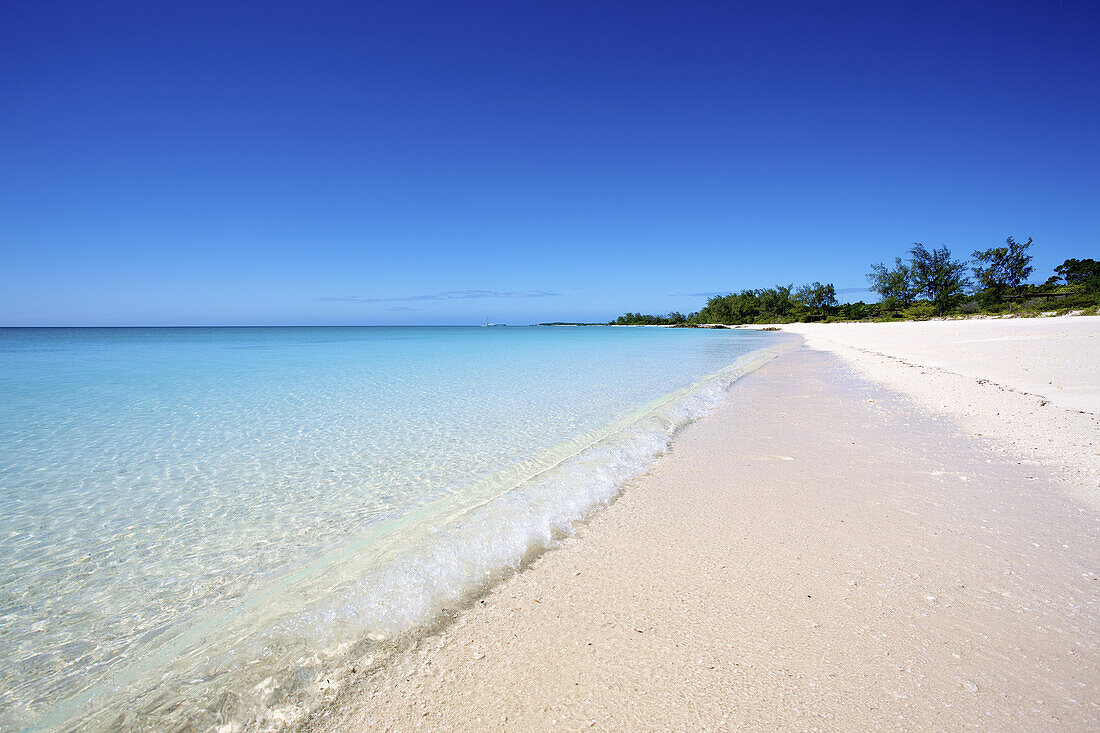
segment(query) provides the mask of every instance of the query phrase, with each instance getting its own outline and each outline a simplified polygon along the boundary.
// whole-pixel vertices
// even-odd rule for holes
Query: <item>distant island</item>
[[[609,325],[606,323],[597,323],[575,322],[548,322],[544,323],[538,323],[537,326],[602,326]]]
[[[929,249],[917,242],[908,251],[908,260],[896,257],[892,268],[884,263],[873,264],[867,276],[871,291],[881,296],[878,303],[838,303],[834,284],[816,282],[796,287],[792,284],[712,296],[701,310],[688,314],[674,312],[659,316],[628,311],[607,325],[659,325],[687,327],[773,323],[856,321],[925,320],[936,317],[961,317],[973,315],[1054,315],[1100,308],[1100,262],[1092,259],[1066,259],[1042,285],[1024,283],[1033,271],[1029,252],[1033,239],[1021,243],[1008,236],[1003,246],[972,252],[972,260],[955,260],[947,247]],[[539,324],[544,325],[584,325],[588,324]]]

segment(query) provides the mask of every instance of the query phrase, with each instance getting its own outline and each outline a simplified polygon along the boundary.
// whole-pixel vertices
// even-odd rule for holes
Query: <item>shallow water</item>
[[[756,332],[636,328],[368,328],[0,329],[0,728],[208,727],[243,722],[270,727],[300,717],[323,693],[324,679],[366,639],[380,640],[430,621],[442,607],[487,584],[533,549],[547,546],[654,461],[677,428],[723,400],[728,384],[784,339]]]

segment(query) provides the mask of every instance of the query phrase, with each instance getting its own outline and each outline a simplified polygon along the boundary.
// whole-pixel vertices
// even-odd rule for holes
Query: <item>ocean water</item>
[[[347,668],[426,624],[560,538],[654,462],[679,428],[725,400],[730,383],[786,346],[785,337],[746,331],[591,327],[536,328],[324,328],[0,329],[0,730],[277,728],[297,721],[344,680]]]

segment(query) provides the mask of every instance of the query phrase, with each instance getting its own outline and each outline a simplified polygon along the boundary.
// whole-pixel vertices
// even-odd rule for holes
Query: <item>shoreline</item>
[[[510,410],[451,412],[441,402],[425,404],[420,416],[438,422],[480,427],[480,440],[452,442],[462,452],[447,454],[449,443],[437,439],[421,467],[449,466],[459,476],[462,464],[515,448],[522,459],[475,474],[446,491],[442,484],[412,511],[394,512],[336,536],[318,552],[276,555],[283,562],[255,571],[246,552],[210,553],[215,562],[231,555],[233,571],[209,576],[238,582],[234,596],[192,597],[158,605],[163,615],[143,617],[138,582],[110,587],[110,580],[127,575],[98,561],[121,544],[116,534],[53,550],[56,556],[75,551],[86,595],[72,594],[66,609],[96,609],[95,599],[113,599],[113,609],[135,608],[124,631],[107,640],[139,652],[110,655],[106,641],[94,647],[109,664],[91,656],[65,658],[38,635],[45,631],[92,636],[97,625],[78,626],[59,608],[13,639],[4,652],[18,662],[18,649],[54,653],[26,666],[8,665],[5,721],[42,728],[164,726],[264,729],[292,727],[342,686],[348,669],[368,658],[382,659],[394,645],[388,641],[413,636],[547,546],[552,546],[664,453],[678,429],[723,402],[729,383],[801,340],[793,336],[775,339],[759,334],[728,334],[716,350],[714,340],[696,335],[648,333],[621,340],[523,337],[504,346],[528,356],[511,364],[527,378],[494,383]],[[426,480],[390,471],[391,484],[348,481],[366,492],[341,494],[323,502],[309,501],[309,482],[299,482],[287,495],[307,497],[297,509],[336,509],[320,524],[335,529],[372,499],[386,503],[372,488],[401,489],[396,479],[409,478],[406,487]],[[349,426],[338,401],[334,410],[310,410],[315,421],[337,426],[316,444],[346,456]],[[229,542],[276,524],[296,526],[269,494],[268,524],[239,522],[233,532],[203,534],[204,547],[223,537]],[[337,349],[342,359],[315,359],[322,373],[350,360],[358,366],[356,385],[363,388],[361,364],[375,339],[351,334],[359,349]],[[186,564],[194,555],[172,556],[151,532],[144,553],[174,567],[160,576],[187,579]],[[249,414],[266,416],[275,436],[298,423],[262,400],[244,401]],[[56,698],[22,693],[66,675],[66,661],[80,674],[80,686],[55,686]],[[390,439],[391,455],[417,466],[411,447],[432,446],[432,424],[419,423],[430,440],[414,444]],[[268,359],[261,374],[238,369],[239,378],[282,385],[279,359]],[[470,405],[480,397],[466,378],[452,379],[454,403]],[[466,370],[495,369],[493,354],[477,348],[481,360],[467,359]],[[552,359],[561,343],[575,344],[585,360]],[[395,423],[418,437],[416,417],[395,413]],[[249,497],[248,489],[279,484],[241,481],[232,499]],[[48,580],[55,569],[49,562],[32,563],[16,558]],[[407,358],[405,372],[424,373],[424,363]],[[200,358],[196,372],[202,384],[213,381]],[[289,342],[290,351],[304,339],[312,343],[316,335],[306,331]],[[100,506],[110,508],[110,492],[103,491]],[[284,455],[289,465],[297,467],[298,453]],[[289,345],[278,333],[274,351]],[[87,494],[71,493],[77,507]],[[144,618],[157,633],[145,633]],[[209,425],[221,426],[215,411]],[[111,518],[126,512],[102,511]],[[70,464],[43,460],[45,466]]]
[[[1050,455],[1040,465],[1024,464],[1004,445],[976,440],[973,432],[935,412],[885,378],[867,381],[875,367],[818,348],[791,352],[737,383],[728,405],[684,429],[668,455],[569,538],[484,594],[449,622],[357,680],[335,703],[310,719],[308,730],[546,728],[622,730],[700,727],[897,727],[955,727],[980,721],[995,728],[1084,729],[1096,724],[1100,661],[1093,559],[1100,545],[1096,511],[1065,497],[1067,478]],[[973,387],[992,389],[1004,400],[1038,399],[977,383]],[[806,582],[805,603],[793,587]]]

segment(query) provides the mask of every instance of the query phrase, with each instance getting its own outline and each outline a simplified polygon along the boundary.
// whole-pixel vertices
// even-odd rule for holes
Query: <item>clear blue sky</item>
[[[841,292],[864,287],[869,264],[901,254],[915,240],[961,253],[1033,236],[1037,280],[1067,257],[1100,257],[1100,3],[1032,3],[438,2],[1,2],[0,33],[0,325],[99,324],[429,324],[608,319],[624,311],[696,310],[710,293],[791,282],[832,281]]]

